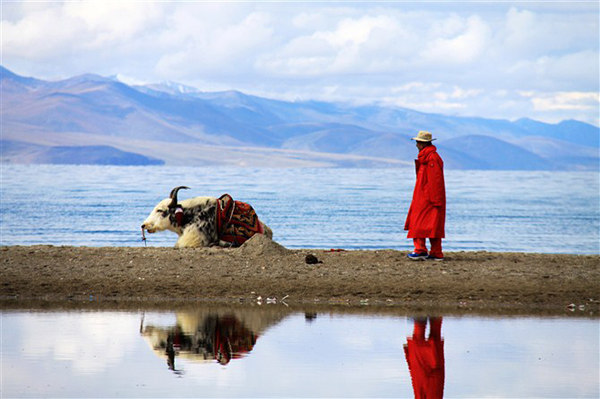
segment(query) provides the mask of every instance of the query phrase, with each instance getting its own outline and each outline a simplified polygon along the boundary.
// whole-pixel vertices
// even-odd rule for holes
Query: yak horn
[[[189,189],[189,187],[185,186],[178,186],[171,191],[170,196],[170,197],[172,200],[169,206],[171,208],[175,208],[177,205],[178,200],[177,197],[178,191],[181,189]]]

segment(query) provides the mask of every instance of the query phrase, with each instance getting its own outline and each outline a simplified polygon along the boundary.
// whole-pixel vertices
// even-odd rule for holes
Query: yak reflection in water
[[[411,377],[415,398],[429,398],[434,399],[443,397],[445,374],[444,343],[441,335],[442,317],[430,317],[428,318],[414,318],[414,328],[412,337],[408,337],[404,349]],[[428,319],[429,321],[430,329],[428,338],[426,338],[426,329]]]
[[[178,374],[183,374],[182,370],[176,367],[176,359],[181,358],[194,362],[217,362],[225,366],[233,359],[244,357],[252,351],[260,335],[269,327],[278,323],[288,315],[288,311],[272,311],[250,310],[238,311],[230,309],[203,309],[195,311],[176,311],[176,322],[170,326],[145,325],[143,317],[140,333],[152,349],[158,356],[166,358],[169,369]],[[404,350],[415,398],[443,398],[445,375],[444,342],[441,335],[442,317],[421,318],[417,317],[414,321],[413,334],[407,338]],[[305,321],[310,324],[316,320],[317,312],[306,312]]]
[[[179,374],[183,374],[176,366],[176,358],[183,358],[196,362],[218,362],[223,365],[227,365],[232,359],[240,358],[248,354],[253,348],[261,332],[270,325],[278,322],[284,316],[275,314],[249,314],[245,312],[242,316],[234,311],[225,311],[221,310],[212,312],[203,311],[193,312],[177,312],[176,316],[177,320],[175,325],[171,327],[160,327],[152,325],[144,325],[144,319],[139,330],[146,341],[157,355],[166,357],[168,368]]]

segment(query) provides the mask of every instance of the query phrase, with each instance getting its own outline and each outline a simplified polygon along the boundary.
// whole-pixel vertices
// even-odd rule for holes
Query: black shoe
[[[428,255],[426,259],[428,260],[439,261],[444,261],[444,258],[442,257],[436,257],[429,255]]]

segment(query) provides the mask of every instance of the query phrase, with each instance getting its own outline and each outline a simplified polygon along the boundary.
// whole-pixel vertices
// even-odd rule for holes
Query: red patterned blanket
[[[234,201],[232,197],[228,194],[223,194],[217,201],[217,229],[220,240],[232,243],[233,246],[240,246],[247,240],[257,233],[264,234],[263,228],[252,206],[246,203],[239,201]]]

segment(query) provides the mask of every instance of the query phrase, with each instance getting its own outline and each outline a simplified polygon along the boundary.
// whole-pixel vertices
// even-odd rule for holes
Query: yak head
[[[180,186],[173,189],[170,194],[170,197],[159,202],[146,219],[141,226],[142,230],[146,230],[150,233],[154,233],[158,231],[170,230],[175,231],[179,225],[181,227],[183,216],[183,210],[180,204],[178,204],[177,194],[180,189],[189,189],[189,187],[184,186]]]

